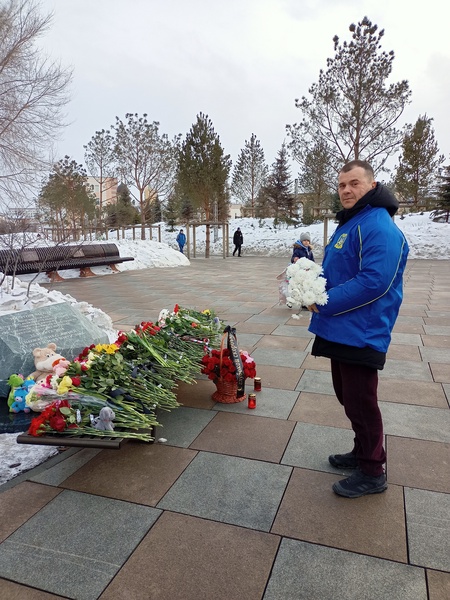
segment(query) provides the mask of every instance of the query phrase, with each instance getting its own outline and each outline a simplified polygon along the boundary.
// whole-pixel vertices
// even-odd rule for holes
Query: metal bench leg
[[[94,277],[95,275],[89,267],[82,267],[84,268],[80,268],[80,277]]]
[[[63,278],[59,275],[57,271],[50,271],[46,273],[46,274],[52,282],[59,281],[64,281],[64,278]]]

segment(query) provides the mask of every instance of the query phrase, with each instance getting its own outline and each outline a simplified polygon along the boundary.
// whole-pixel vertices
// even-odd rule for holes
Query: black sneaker
[[[384,492],[387,488],[386,477],[384,473],[379,476],[373,476],[367,475],[358,469],[348,478],[337,482],[333,484],[332,488],[335,493],[346,498],[357,498],[366,495]]]
[[[355,469],[358,467],[356,455],[350,452],[349,453],[332,455],[328,458],[330,464],[334,467],[340,469]]]

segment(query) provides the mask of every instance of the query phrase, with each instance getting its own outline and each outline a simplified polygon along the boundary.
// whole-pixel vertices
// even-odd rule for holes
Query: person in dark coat
[[[238,254],[239,258],[241,255],[241,247],[243,243],[243,235],[239,227],[238,227],[233,236],[233,243],[235,247],[233,253],[234,257],[237,250]]]
[[[178,242],[180,252],[184,254],[183,250],[186,242],[186,236],[184,233],[182,229],[181,228],[176,238],[177,244]]]
[[[314,262],[315,262],[314,257],[312,250],[311,244],[311,240],[309,232],[305,232],[300,235],[300,239],[295,242],[293,246],[293,253],[291,259],[291,263],[293,263],[295,257],[300,258],[304,257]]]

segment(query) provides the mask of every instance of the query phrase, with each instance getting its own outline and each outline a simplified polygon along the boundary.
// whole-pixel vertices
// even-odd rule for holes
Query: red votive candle
[[[259,377],[255,377],[254,380],[254,392],[261,391],[262,386],[261,383],[261,378]]]
[[[256,394],[252,393],[251,392],[248,396],[248,408],[251,409],[255,409],[256,407]]]

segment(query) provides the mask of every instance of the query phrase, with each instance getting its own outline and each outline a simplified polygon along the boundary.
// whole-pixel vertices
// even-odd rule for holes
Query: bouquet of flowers
[[[159,327],[167,329],[180,336],[186,336],[190,338],[200,339],[207,338],[213,340],[218,339],[220,333],[224,325],[211,309],[207,309],[201,312],[193,309],[184,308],[176,304],[172,312],[166,309],[161,310],[159,315],[157,324]]]
[[[322,276],[323,272],[321,266],[306,258],[302,257],[296,262],[288,266],[286,272],[288,279],[288,291],[287,302],[293,305],[304,306],[309,306],[313,304],[319,305],[325,305],[328,300],[328,296],[326,292],[326,279]]]
[[[81,428],[85,431],[92,429],[90,419],[95,417],[103,407],[108,406],[116,413],[115,425],[121,429],[119,436],[149,439],[149,434],[138,434],[129,430],[148,429],[158,425],[155,415],[156,409],[170,410],[179,406],[174,390],[177,381],[192,383],[201,369],[201,358],[211,342],[218,340],[218,327],[221,323],[209,310],[202,313],[177,307],[169,314],[165,322],[159,325],[151,322],[143,322],[130,332],[120,332],[115,343],[91,345],[83,350],[78,357],[48,377],[44,385],[35,385],[26,399],[31,407],[43,399],[52,403],[52,411],[57,410],[60,429],[55,429],[50,423],[48,411],[30,429],[34,435],[50,430],[79,435]],[[70,427],[67,419],[64,428],[62,416],[67,410],[71,411],[75,407],[79,411],[81,420],[76,427]],[[96,431],[95,435],[110,435],[110,431],[106,432]],[[62,413],[57,402],[68,401],[68,405],[61,405]],[[74,424],[71,412],[70,425]],[[207,334],[211,337],[200,337]]]
[[[231,383],[236,380],[236,368],[231,358],[230,352],[227,347],[221,350],[212,350],[203,356],[202,361],[203,368],[201,372],[207,375],[209,379],[214,380],[220,378]],[[256,375],[256,365],[254,359],[245,351],[240,351],[240,357],[242,362],[245,378],[254,378]]]

